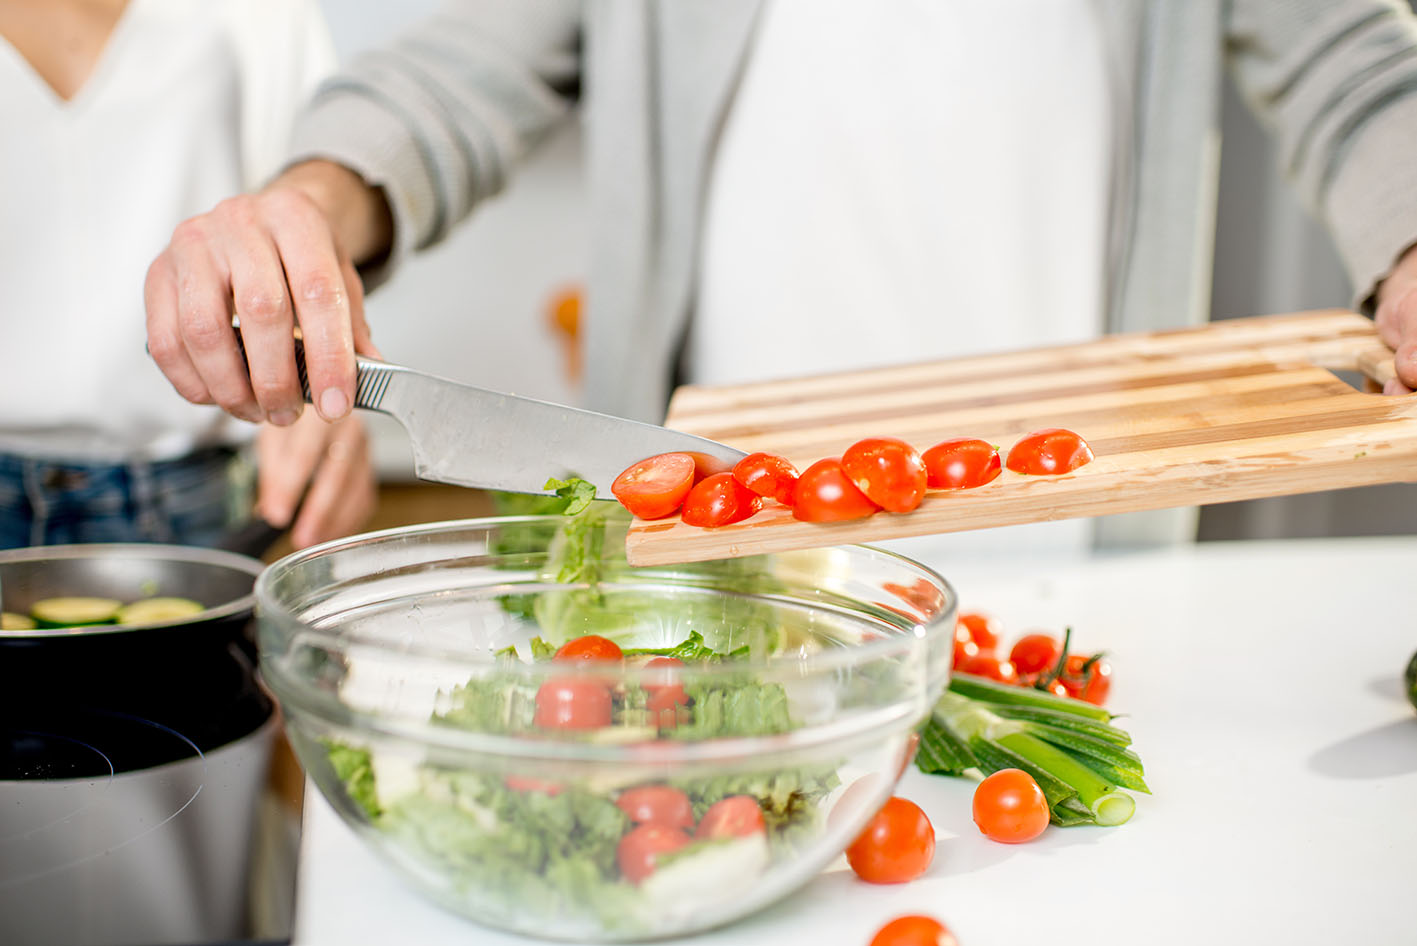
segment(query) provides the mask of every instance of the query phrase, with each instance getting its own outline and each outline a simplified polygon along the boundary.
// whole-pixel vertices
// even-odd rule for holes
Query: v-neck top
[[[130,0],[86,82],[65,101],[10,44],[0,39],[0,308],[0,452],[95,462],[174,457],[199,446],[248,437],[250,428],[229,421],[215,408],[191,405],[179,397],[147,355],[143,287],[146,271],[178,223],[245,189],[257,186],[280,167],[295,112],[334,63],[333,48],[317,0]]]

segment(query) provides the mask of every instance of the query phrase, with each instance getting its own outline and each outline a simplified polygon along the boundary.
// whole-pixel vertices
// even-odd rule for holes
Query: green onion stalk
[[[1078,824],[1120,825],[1134,813],[1135,801],[1124,789],[1149,793],[1140,759],[1130,747],[1130,734],[1112,724],[1113,716],[1099,706],[1042,691],[1003,684],[979,676],[956,674],[923,728],[915,762],[924,773],[981,777],[1006,768],[1024,769],[1036,780],[1048,801],[1052,823],[1066,826]]]

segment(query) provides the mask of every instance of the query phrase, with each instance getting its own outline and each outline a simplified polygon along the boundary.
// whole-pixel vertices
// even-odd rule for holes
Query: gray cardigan
[[[579,102],[584,116],[591,236],[584,393],[589,407],[636,418],[662,419],[677,355],[692,311],[704,195],[719,131],[750,46],[761,0],[469,0],[453,3],[383,50],[366,54],[322,87],[298,126],[294,157],[331,157],[386,188],[396,221],[392,266],[407,252],[434,244],[479,203],[502,188],[516,162]],[[1405,7],[1380,0],[1092,0],[1109,55],[1115,134],[1110,212],[1107,329],[1129,331],[1196,324],[1207,319],[1220,144],[1218,125],[1222,73],[1228,64],[1245,97],[1276,139],[1287,176],[1333,236],[1363,302],[1417,233],[1417,48],[1417,23]],[[366,275],[376,284],[388,268]]]

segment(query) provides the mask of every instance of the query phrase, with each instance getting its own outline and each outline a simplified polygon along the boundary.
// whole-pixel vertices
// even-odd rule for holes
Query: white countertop
[[[1116,672],[1110,708],[1124,712],[1155,795],[1140,796],[1133,821],[1118,828],[1051,828],[1036,842],[1010,847],[985,840],[970,822],[971,782],[910,772],[896,791],[924,807],[938,832],[936,859],[926,876],[908,885],[880,887],[859,882],[842,863],[770,909],[724,929],[682,941],[696,944],[867,943],[877,927],[900,912],[928,912],[952,927],[962,945],[1045,943],[1049,946],[1161,946],[1174,943],[1407,944],[1417,942],[1411,901],[1417,873],[1417,717],[1401,693],[1401,673],[1417,644],[1417,538],[1214,545],[1048,566],[972,562],[958,567],[931,557],[926,544],[911,553],[942,571],[959,590],[964,607],[989,611],[1003,621],[1008,640],[1032,628],[1071,625],[1080,650],[1108,649]],[[534,941],[486,929],[427,904],[370,855],[312,788],[307,799],[294,946],[522,944]]]

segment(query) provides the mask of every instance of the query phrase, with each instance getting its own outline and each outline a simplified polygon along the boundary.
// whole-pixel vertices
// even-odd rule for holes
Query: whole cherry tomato
[[[924,463],[918,452],[909,444],[898,438],[865,438],[846,449],[841,458],[841,466],[845,474],[872,502],[890,512],[903,513],[915,509],[923,499],[927,486],[927,475]]]
[[[609,688],[599,680],[573,677],[548,678],[539,688],[535,700],[534,720],[537,725],[547,728],[572,729],[590,729],[609,725],[612,717],[612,700]]]
[[[964,626],[969,636],[979,647],[981,651],[992,650],[998,646],[1000,636],[998,622],[981,612],[963,612],[958,615],[957,623]]]
[[[957,624],[953,641],[952,669],[959,669],[964,662],[978,656],[981,652],[979,647],[970,636],[966,628]]]
[[[870,946],[958,946],[958,941],[945,926],[931,917],[920,915],[908,915],[895,918],[880,928],[870,942]]]
[[[611,640],[598,635],[586,635],[567,642],[556,651],[553,660],[565,661],[617,662],[624,657],[621,648]]]
[[[621,874],[632,883],[638,884],[653,873],[656,868],[658,855],[674,852],[691,842],[691,836],[682,829],[659,824],[642,824],[625,834],[617,844],[617,861]]]
[[[616,805],[636,824],[655,824],[692,830],[694,826],[692,804],[687,794],[681,790],[667,785],[646,785],[625,789],[616,800]]]
[[[983,651],[963,659],[955,669],[960,672],[989,678],[1002,683],[1013,684],[1018,682],[1018,676],[1012,661],[999,658],[993,651]]]
[[[1034,779],[1025,771],[1012,768],[998,771],[985,778],[977,787],[973,797],[973,819],[983,834],[993,840],[1008,843],[1026,842],[1042,834],[1049,824],[1049,808],[1045,795]]]
[[[634,515],[642,519],[655,519],[670,515],[681,506],[694,483],[696,474],[695,458],[685,453],[668,453],[650,457],[633,464],[617,476],[611,487],[612,494]]]
[[[1002,468],[998,449],[993,445],[979,439],[959,438],[944,441],[927,449],[922,456],[927,473],[927,480],[929,488],[956,489],[977,488],[999,477]]]
[[[746,795],[736,795],[722,799],[710,806],[699,823],[694,837],[701,839],[726,839],[746,837],[758,833],[765,832],[765,822],[760,804],[754,797]]]
[[[731,473],[721,472],[706,477],[692,487],[683,503],[682,520],[687,524],[702,527],[713,527],[726,525],[748,518],[761,508],[762,498],[741,484]]]
[[[793,492],[793,517],[799,520],[810,522],[826,522],[856,519],[874,514],[879,507],[860,490],[843,471],[840,461],[834,458],[825,458],[811,465],[800,476]]]
[[[914,803],[899,797],[891,797],[846,850],[848,862],[855,873],[865,881],[878,884],[901,883],[915,879],[925,872],[932,862],[935,848],[934,829],[925,813]]]
[[[1061,653],[1061,645],[1054,637],[1039,632],[1022,636],[1013,646],[1010,652],[1010,659],[1019,675],[1036,674],[1050,670],[1055,666]]]
[[[1066,661],[1065,670],[1061,681],[1067,689],[1069,695],[1100,706],[1104,704],[1110,692],[1112,676],[1112,668],[1109,662],[1099,656],[1091,658],[1083,655],[1069,655]]]
[[[1037,475],[1046,475],[1067,473],[1091,461],[1094,457],[1092,449],[1083,438],[1074,432],[1063,428],[1045,428],[1026,435],[1010,449],[1006,462],[1009,470],[1019,473]]]
[[[775,500],[785,505],[791,505],[793,490],[798,479],[798,472],[789,461],[778,455],[760,452],[751,454],[738,462],[734,467],[732,473],[741,484],[758,495]]]

